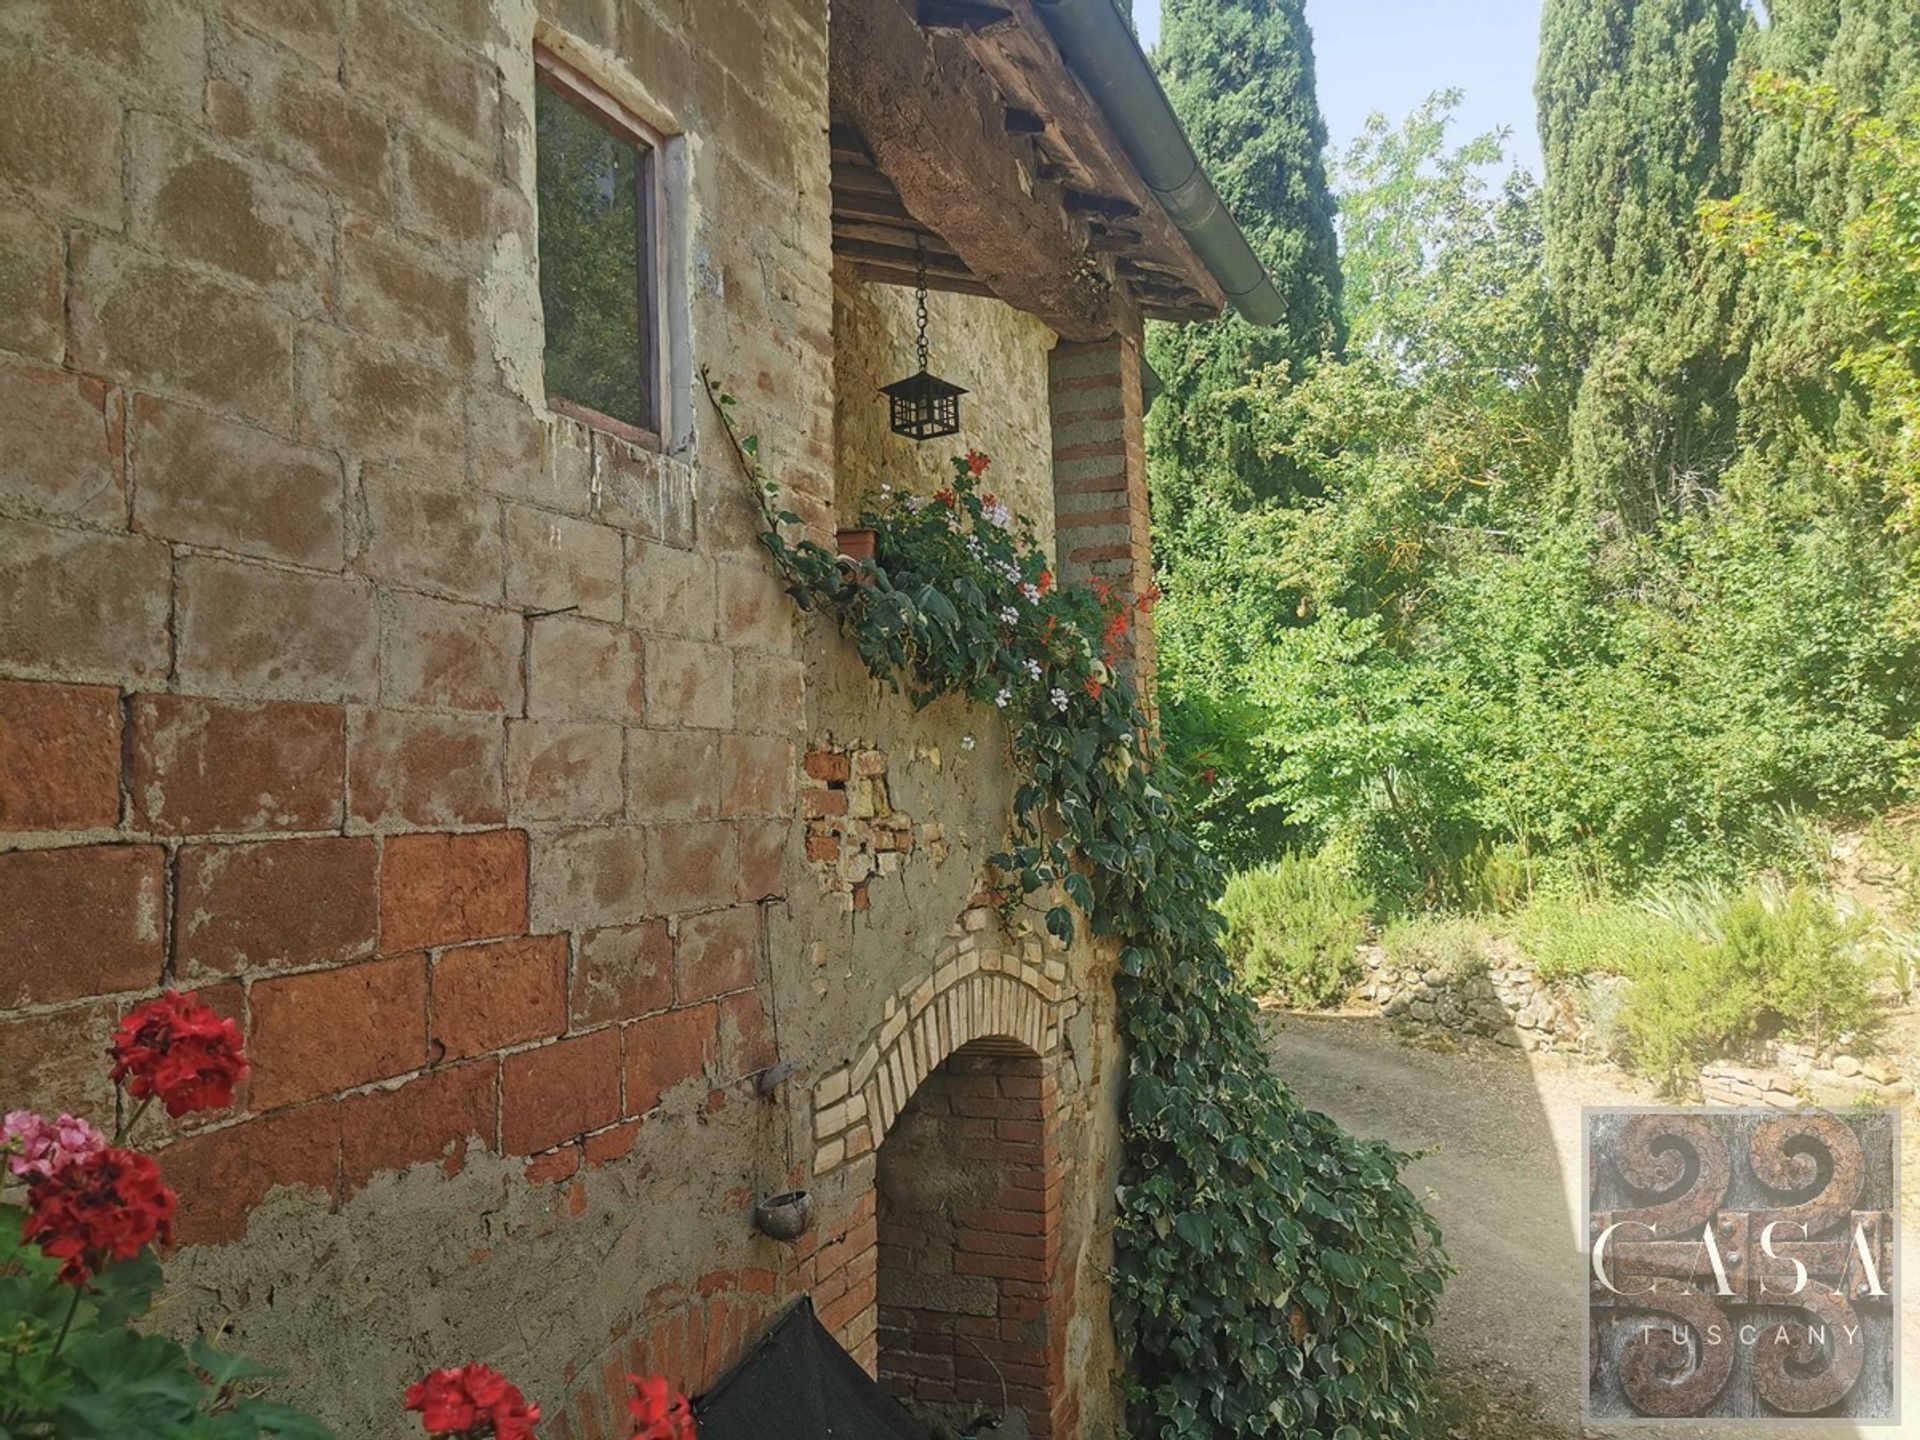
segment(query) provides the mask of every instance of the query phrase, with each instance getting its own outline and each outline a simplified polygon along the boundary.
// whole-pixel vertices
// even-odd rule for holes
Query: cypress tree
[[[1714,192],[1719,171],[1724,89],[1742,20],[1741,0],[1545,0],[1536,94],[1546,170],[1545,250],[1554,297],[1576,362],[1586,367],[1571,427],[1574,500],[1613,511],[1638,528],[1652,524],[1711,488],[1733,452],[1733,388],[1739,365],[1725,347],[1729,309],[1729,277],[1703,253],[1695,209]]]
[[[1766,70],[1829,88],[1841,114],[1858,109],[1884,114],[1903,90],[1920,82],[1920,0],[1772,0],[1768,26],[1750,25],[1743,36],[1727,99],[1727,168],[1745,205],[1800,221],[1825,234],[1835,234],[1863,200],[1845,125],[1831,120],[1799,121],[1757,111],[1751,94],[1754,77]],[[1816,447],[1832,436],[1847,402],[1847,385],[1830,363],[1844,339],[1830,331],[1838,316],[1813,306],[1776,272],[1743,275],[1737,325],[1749,358],[1739,391],[1742,443],[1779,457],[1810,441]]]
[[[1167,391],[1153,413],[1150,440],[1155,459],[1157,513],[1164,529],[1177,536],[1195,485],[1241,498],[1284,490],[1285,478],[1254,439],[1247,405],[1233,397],[1255,371],[1285,361],[1295,372],[1344,343],[1337,242],[1323,154],[1327,137],[1317,100],[1312,45],[1302,0],[1165,0],[1155,66],[1200,158],[1287,303],[1287,313],[1276,327],[1257,328],[1231,314],[1203,327],[1154,327],[1149,356]]]

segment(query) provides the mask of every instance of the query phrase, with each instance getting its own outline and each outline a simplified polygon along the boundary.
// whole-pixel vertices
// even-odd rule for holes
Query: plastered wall
[[[0,1099],[105,1119],[111,1110],[100,1054],[118,1014],[164,987],[191,989],[241,1021],[256,1068],[238,1107],[150,1132],[182,1219],[159,1324],[214,1333],[284,1372],[283,1397],[313,1407],[348,1437],[395,1434],[404,1384],[433,1365],[485,1359],[522,1382],[562,1436],[594,1434],[627,1368],[661,1369],[695,1389],[794,1295],[811,1291],[844,1339],[875,1357],[873,1163],[845,1101],[821,1092],[965,953],[1042,976],[1056,991],[1038,1033],[1068,1167],[1056,1213],[1060,1265],[1079,1277],[1058,1333],[1089,1435],[1113,1415],[1101,1223],[1109,1205],[1119,1075],[1105,960],[1089,947],[1031,962],[973,902],[1011,787],[994,721],[953,707],[917,714],[869,680],[831,633],[806,633],[753,541],[752,511],[692,371],[703,363],[739,395],[767,462],[823,538],[835,521],[836,476],[863,485],[869,384],[899,296],[850,293],[838,304],[829,251],[825,5],[811,0],[144,0],[107,6],[17,2],[0,14]],[[537,31],[678,137],[686,223],[672,252],[684,300],[675,431],[664,455],[546,413],[540,383],[530,59]],[[1047,514],[1046,335],[1026,320],[971,301],[952,352],[980,358],[970,414],[991,422],[958,438],[994,452],[1016,501]],[[883,757],[889,810],[940,834],[853,883],[809,852],[814,754]],[[758,1238],[748,1220],[755,1196],[797,1185],[816,1194],[816,1226],[798,1247]],[[764,1100],[751,1082],[775,1062],[797,1068]],[[843,1142],[823,1156],[822,1117],[838,1102]]]

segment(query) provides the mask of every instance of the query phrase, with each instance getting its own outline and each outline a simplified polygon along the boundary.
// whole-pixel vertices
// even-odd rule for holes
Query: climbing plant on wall
[[[1008,913],[1031,910],[1062,943],[1074,937],[1079,915],[1119,947],[1116,986],[1130,1058],[1115,1242],[1114,1320],[1128,1355],[1129,1427],[1138,1438],[1285,1436],[1290,1440],[1371,1440],[1409,1435],[1423,1414],[1432,1354],[1425,1335],[1448,1269],[1435,1225],[1397,1175],[1404,1157],[1301,1106],[1271,1070],[1254,1009],[1226,963],[1214,910],[1215,874],[1182,823],[1176,777],[1116,659],[1142,605],[1094,586],[1058,586],[1030,527],[984,489],[987,458],[956,458],[952,483],[932,497],[886,493],[859,521],[877,533],[873,560],[855,560],[786,534],[797,525],[734,418],[735,400],[702,377],[761,508],[763,539],[798,605],[829,620],[855,645],[871,673],[923,704],[959,692],[1003,715],[1018,785],[1008,848],[994,859]]]

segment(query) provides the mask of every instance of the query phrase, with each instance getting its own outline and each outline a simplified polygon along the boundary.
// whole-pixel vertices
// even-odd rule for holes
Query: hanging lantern
[[[927,333],[928,325],[926,266],[923,244],[916,236],[917,275],[916,302],[918,371],[914,374],[881,389],[890,401],[892,431],[918,442],[955,433],[960,429],[959,397],[968,391],[929,373],[930,346]]]

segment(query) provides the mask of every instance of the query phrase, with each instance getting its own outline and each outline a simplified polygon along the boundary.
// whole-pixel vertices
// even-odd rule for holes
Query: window
[[[608,95],[543,49],[535,52],[539,76],[535,110],[540,291],[545,317],[545,385],[552,408],[637,439],[657,444],[663,432],[660,255],[658,231],[662,138],[623,111]]]

